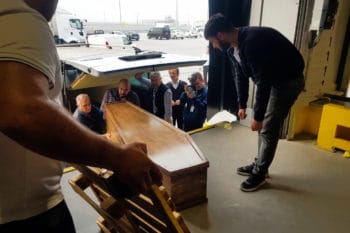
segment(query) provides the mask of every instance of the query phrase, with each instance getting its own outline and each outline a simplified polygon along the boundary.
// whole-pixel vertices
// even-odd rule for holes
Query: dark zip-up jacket
[[[238,51],[240,62],[233,57],[233,48],[227,51],[233,65],[236,86],[237,90],[239,107],[245,109],[247,106],[249,83],[249,76],[257,86],[256,97],[254,108],[254,119],[258,121],[262,121],[264,117],[269,99],[271,87],[279,89],[283,87],[285,83],[287,83],[301,76],[304,68],[304,62],[302,56],[293,44],[279,32],[274,29],[266,27],[241,27],[238,33]]]
[[[185,127],[189,130],[202,127],[203,124],[206,118],[207,108],[207,101],[208,91],[206,87],[205,87],[200,90],[196,90],[195,93],[195,98],[192,99],[188,98],[187,94],[185,92],[181,95],[180,99],[181,105],[184,109],[184,123]],[[196,127],[191,127],[191,126],[195,126]]]

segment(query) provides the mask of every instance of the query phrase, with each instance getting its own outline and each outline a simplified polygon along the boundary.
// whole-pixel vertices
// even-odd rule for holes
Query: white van
[[[89,35],[87,39],[87,42],[88,46],[92,46],[105,47],[111,49],[115,47],[124,48],[126,48],[124,47],[131,44],[131,43],[126,35],[112,34],[108,33],[106,34],[97,34]]]

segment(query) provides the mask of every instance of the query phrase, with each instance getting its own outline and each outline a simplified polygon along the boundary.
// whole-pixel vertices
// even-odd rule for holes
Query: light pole
[[[122,22],[122,18],[121,9],[121,0],[119,0],[119,8],[120,20],[120,24]]]
[[[176,0],[176,23],[177,27],[179,24],[178,11],[178,0]]]

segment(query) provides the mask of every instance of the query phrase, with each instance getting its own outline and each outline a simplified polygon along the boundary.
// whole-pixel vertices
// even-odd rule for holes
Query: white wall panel
[[[297,20],[299,4],[299,0],[263,0],[263,7],[262,26],[266,26],[274,28],[281,32],[285,36],[292,42],[294,42],[294,38],[295,34]]]

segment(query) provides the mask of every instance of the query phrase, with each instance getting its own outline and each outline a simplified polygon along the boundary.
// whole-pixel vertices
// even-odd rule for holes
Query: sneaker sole
[[[242,176],[250,176],[251,174],[252,173],[240,172],[242,171],[237,171],[237,175],[238,174]]]
[[[238,174],[242,176],[249,176],[252,174],[250,173],[249,173],[237,171],[237,175]],[[270,178],[269,173],[266,173],[265,178]]]
[[[266,183],[266,180],[264,180],[264,181],[260,183],[260,184],[253,188],[248,189],[240,187],[241,190],[245,192],[251,192],[255,191],[260,188],[260,187]]]

